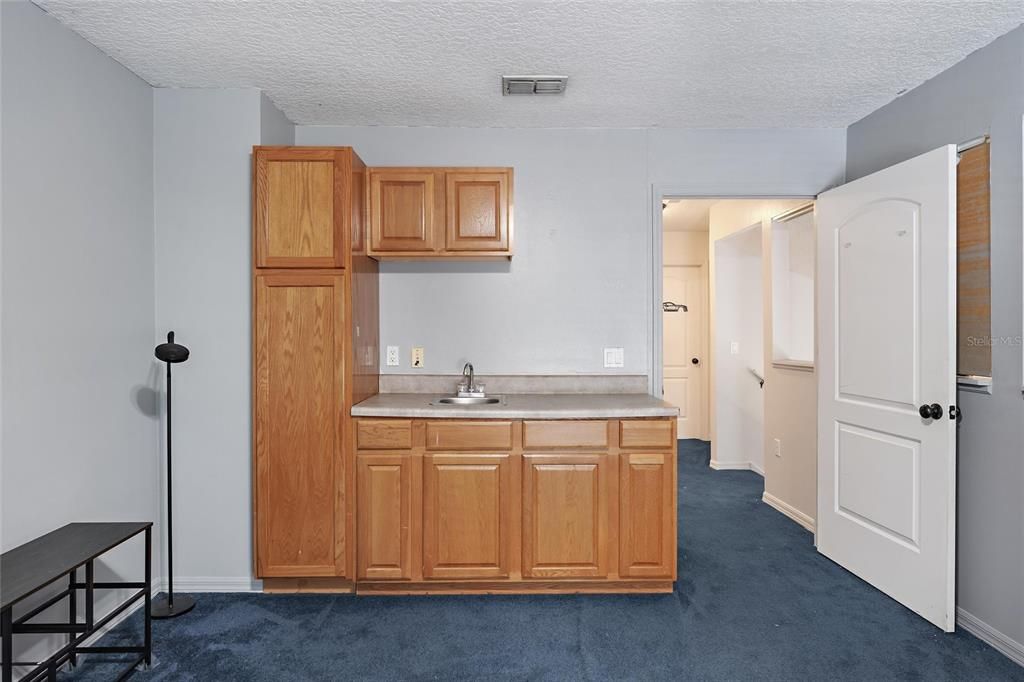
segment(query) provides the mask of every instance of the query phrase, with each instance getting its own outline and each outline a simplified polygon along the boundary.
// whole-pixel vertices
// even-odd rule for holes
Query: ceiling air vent
[[[502,89],[503,95],[525,95],[560,94],[565,91],[568,77],[564,76],[502,76]]]

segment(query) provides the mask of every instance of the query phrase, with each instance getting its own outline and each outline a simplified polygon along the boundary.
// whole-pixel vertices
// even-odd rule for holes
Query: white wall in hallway
[[[718,231],[728,229],[716,214],[716,207],[712,207],[712,228],[715,232],[711,247],[711,258],[714,263],[713,285],[714,315],[711,331],[713,355],[711,378],[714,389],[714,424],[711,435],[712,441],[711,467],[716,468],[749,468],[764,474],[763,436],[764,430],[764,392],[755,375],[764,376],[763,325],[763,285],[762,231],[760,220],[751,226],[728,230],[728,235]]]
[[[29,2],[2,2],[2,67],[3,223],[2,286],[2,470],[0,486],[0,551],[6,551],[71,521],[158,520],[159,435],[156,362],[153,356],[153,216],[152,95],[148,85]],[[142,579],[142,539],[108,554],[97,566],[97,580],[116,575],[135,580]],[[47,646],[24,652],[32,638],[18,637],[15,657],[20,660],[41,655]],[[110,607],[107,599],[99,600],[98,613]],[[155,573],[159,576],[159,543]]]

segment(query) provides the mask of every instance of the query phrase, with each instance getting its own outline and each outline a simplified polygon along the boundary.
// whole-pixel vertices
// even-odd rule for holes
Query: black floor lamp
[[[155,355],[157,359],[166,363],[167,425],[166,441],[167,445],[167,536],[168,558],[168,593],[154,598],[151,603],[151,617],[156,618],[172,618],[188,612],[195,606],[195,601],[191,596],[181,595],[175,597],[173,587],[173,539],[172,470],[172,426],[171,422],[172,412],[172,395],[171,364],[185,362],[189,356],[189,350],[184,346],[174,342],[174,331],[167,333],[167,342],[159,345],[155,349]]]

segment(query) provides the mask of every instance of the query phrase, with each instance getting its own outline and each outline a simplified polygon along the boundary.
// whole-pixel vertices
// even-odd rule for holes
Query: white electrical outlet
[[[624,348],[604,348],[604,367],[609,368],[620,368],[624,367]]]
[[[400,365],[399,346],[389,346],[386,349],[386,365],[396,367]]]
[[[775,437],[774,442],[774,454],[776,458],[781,458],[782,454],[781,445],[781,440]]]
[[[424,347],[413,347],[411,355],[411,366],[414,368],[422,368],[424,365]]]

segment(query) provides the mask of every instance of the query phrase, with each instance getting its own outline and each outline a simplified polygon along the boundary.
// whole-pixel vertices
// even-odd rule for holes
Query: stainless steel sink
[[[465,396],[467,397],[453,396],[444,396],[435,401],[433,404],[438,405],[459,405],[463,406],[482,405],[497,404],[501,402],[500,397]]]

